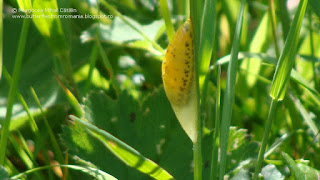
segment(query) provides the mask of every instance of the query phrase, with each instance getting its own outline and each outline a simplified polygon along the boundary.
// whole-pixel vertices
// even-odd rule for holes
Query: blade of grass
[[[292,27],[291,27],[283,49],[279,58],[271,87],[270,95],[272,98],[271,106],[270,107],[267,121],[265,126],[265,130],[261,146],[259,152],[256,166],[253,178],[253,180],[257,180],[259,173],[261,169],[265,150],[266,148],[269,135],[273,119],[275,118],[276,108],[278,101],[282,100],[284,97],[287,85],[287,82],[290,76],[294,62],[295,58],[296,51],[296,47],[299,39],[299,35],[303,18],[307,7],[308,0],[301,0],[295,16],[293,22]]]
[[[228,66],[228,69],[226,83],[226,89],[224,95],[224,99],[222,116],[221,127],[220,145],[221,149],[220,158],[220,173],[219,178],[220,180],[224,179],[227,163],[226,165],[227,155],[227,149],[229,133],[229,128],[231,123],[232,113],[232,108],[234,99],[235,89],[235,84],[237,69],[238,54],[241,34],[243,17],[244,10],[246,2],[246,0],[242,0],[235,31],[232,48],[231,51],[231,60]]]
[[[119,17],[124,22],[130,26],[133,29],[141,35],[148,41],[160,52],[164,55],[165,53],[165,51],[154,41],[150,39],[147,35],[143,33],[143,31],[136,27],[127,20],[125,16],[124,16],[114,7],[104,0],[100,0],[101,4],[105,6],[111,13]]]
[[[62,83],[57,74],[54,73],[54,74],[56,78],[58,83],[63,90],[63,91],[65,94],[70,104],[73,108],[75,112],[75,115],[80,116],[78,117],[82,116],[83,112],[84,112],[82,107],[79,102],[69,89],[67,89],[65,85]]]
[[[268,13],[265,13],[262,18],[258,27],[257,28],[252,40],[251,39],[249,50],[251,52],[261,52],[265,50],[266,45],[270,45],[268,37],[269,38],[268,34],[270,34],[269,31],[270,22]],[[261,65],[261,61],[260,59],[256,59],[248,58],[249,59],[244,59],[242,63],[241,62],[241,67],[242,69],[246,69],[249,73],[245,74],[247,84],[249,88],[251,88],[255,86],[257,80],[257,76],[253,76],[249,74],[258,74],[260,73]]]
[[[194,54],[195,73],[196,75],[195,81],[196,85],[196,89],[197,103],[196,102],[197,110],[197,128],[196,126],[197,132],[197,139],[195,143],[193,144],[194,172],[194,180],[201,180],[202,178],[202,146],[201,148],[202,142],[202,123],[201,119],[200,102],[200,94],[199,79],[200,61],[199,57],[200,37],[201,29],[200,22],[202,22],[203,6],[203,2],[201,1],[194,0],[190,0],[190,10],[192,26],[194,34],[193,40]]]
[[[295,16],[287,38],[285,43],[284,48],[279,58],[271,87],[271,89],[270,96],[274,99],[278,100],[282,100],[284,97],[287,85],[287,82],[289,78],[294,62],[296,53],[296,49],[299,38],[299,36],[301,28],[302,21],[305,13],[308,1],[309,0],[301,0],[300,2]]]
[[[6,113],[6,116],[2,124],[1,132],[0,149],[0,164],[3,165],[4,163],[7,143],[7,139],[9,135],[9,130],[11,119],[14,101],[15,99],[18,87],[18,82],[20,77],[20,73],[25,47],[26,42],[30,23],[30,19],[27,18],[23,20],[23,23],[19,41],[15,62],[13,73],[12,84],[10,87],[8,98]]]
[[[51,165],[49,166],[44,166],[31,169],[28,170],[24,172],[11,177],[11,179],[18,179],[29,174],[34,173],[38,171],[46,169],[50,169],[54,167],[63,167],[79,171],[81,171],[94,177],[95,179],[100,180],[117,180],[116,178],[105,172],[95,168],[89,167],[84,167],[76,165]]]
[[[215,109],[216,113],[215,120],[215,131],[213,137],[213,147],[211,161],[211,165],[210,180],[214,180],[217,178],[218,170],[218,153],[219,145],[219,141],[220,127],[220,120],[221,122],[220,116],[221,108],[220,104],[221,100],[221,78],[220,80],[221,72],[221,66],[218,67],[217,76],[217,81],[216,100],[216,105]]]
[[[200,90],[202,90],[208,73],[210,62],[214,46],[215,39],[216,21],[216,0],[206,0],[205,3],[202,18],[200,31],[200,35],[199,56],[198,60],[199,68],[199,82]],[[206,94],[201,91],[199,91],[203,94]]]
[[[56,156],[59,163],[63,163],[64,161],[63,155],[56,138],[55,138],[54,134],[46,117],[41,104],[36,94],[36,93],[32,87],[31,86],[30,90],[34,99],[36,102],[40,110],[44,120],[45,126],[49,134],[50,140],[52,144],[53,149],[55,156]]]
[[[269,111],[267,120],[265,125],[264,128],[265,129],[263,137],[261,146],[258,154],[258,158],[255,171],[254,173],[253,180],[257,180],[258,178],[259,173],[261,168],[264,155],[265,150],[267,145],[268,138],[272,123],[273,119],[275,118],[278,101],[272,99]]]
[[[9,139],[15,150],[20,158],[29,170],[37,166],[36,162],[34,160],[33,156],[29,157],[29,155],[33,155],[29,152],[27,152],[22,148],[20,146],[16,140],[16,139],[12,137],[14,136],[10,136]],[[43,176],[40,176],[40,174],[39,173],[35,173],[36,177],[39,179],[43,178]],[[24,138],[19,137],[21,138],[19,139],[25,142]]]
[[[30,126],[32,131],[36,136],[39,135],[39,130],[34,118],[32,117],[34,116],[32,116],[27,104],[26,103],[20,92],[17,89],[17,96],[19,100],[26,112],[29,118]],[[10,75],[5,67],[3,67],[3,72],[4,76],[8,82],[11,87],[12,85],[12,79]]]
[[[160,7],[162,14],[162,16],[164,19],[167,33],[168,37],[170,43],[175,33],[173,25],[171,21],[171,18],[170,13],[168,7],[167,0],[160,0]]]
[[[149,159],[148,159],[143,156],[137,151],[131,147],[110,134],[89,123],[88,123],[81,119],[71,115],[69,118],[79,123],[85,127],[88,133],[98,140],[119,159],[126,164],[156,179],[161,180],[172,180],[174,179],[170,174],[155,163]]]

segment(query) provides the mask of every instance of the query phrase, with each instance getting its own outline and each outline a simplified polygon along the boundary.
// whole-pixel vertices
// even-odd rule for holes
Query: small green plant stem
[[[202,140],[201,142],[201,137],[198,137],[198,141],[193,145],[194,159],[194,180],[201,180],[202,178],[202,159],[201,146]]]
[[[267,121],[265,126],[265,130],[262,142],[262,144],[259,151],[257,162],[255,169],[254,176],[253,175],[253,180],[257,180],[258,178],[259,173],[261,169],[263,160],[264,159],[264,155],[266,148],[270,131],[272,123],[272,122],[275,117],[278,101],[274,99],[273,99],[271,103],[268,115]]]
[[[170,13],[168,9],[168,7],[167,0],[160,0],[160,7],[162,14],[163,18],[164,18],[166,29],[169,41],[170,43],[173,38],[175,33],[173,25],[171,21],[171,18]]]
[[[220,132],[219,133],[220,127],[220,113],[221,89],[220,77],[221,73],[221,67],[219,64],[217,74],[217,81],[216,100],[216,105],[215,109],[216,113],[215,118],[215,129],[213,137],[213,147],[212,152],[211,163],[210,180],[215,180],[217,176],[218,172],[218,156],[219,140],[218,140]]]
[[[7,142],[9,134],[9,130],[11,119],[14,101],[16,96],[20,74],[25,47],[26,42],[30,23],[30,19],[26,17],[23,21],[23,23],[20,37],[18,47],[13,73],[12,84],[9,91],[7,107],[6,116],[2,124],[1,132],[0,149],[0,165],[4,164]]]

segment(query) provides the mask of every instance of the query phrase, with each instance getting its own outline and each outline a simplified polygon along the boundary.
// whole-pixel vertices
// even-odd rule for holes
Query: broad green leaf
[[[9,180],[9,175],[6,169],[2,166],[0,166],[0,179],[3,180]]]
[[[151,43],[143,36],[120,18],[119,17],[115,17],[111,25],[99,24],[93,24],[90,28],[83,32],[80,37],[82,42],[87,42],[96,38],[97,32],[101,32],[97,35],[101,41],[112,43],[116,45],[122,45],[130,47],[148,50],[154,54],[161,55],[161,53],[153,47]],[[145,35],[149,37],[149,39],[155,40],[159,31],[164,24],[163,20],[154,21],[150,24],[146,25],[142,25],[137,22],[129,17],[125,17],[130,23],[141,30]]]
[[[62,28],[60,20],[59,16],[58,18],[59,13],[54,10],[58,10],[57,0],[48,0],[44,1],[40,0],[34,0],[33,3],[33,8],[36,9],[40,9],[43,11],[37,11],[33,12],[33,15],[40,17],[38,18],[33,18],[33,20],[37,28],[42,35],[43,35],[54,54],[58,56],[65,56],[69,51],[69,49]],[[49,11],[45,10],[49,8]]]
[[[288,80],[293,66],[296,53],[296,50],[299,38],[300,31],[302,22],[306,9],[308,1],[309,0],[301,0],[291,27],[283,49],[279,58],[271,87],[270,95],[273,99],[278,100],[282,100],[284,97],[286,90],[287,86],[287,82]]]
[[[169,135],[173,126],[181,130],[179,135],[177,141],[184,139],[188,140],[188,138],[176,121],[175,116],[162,88],[147,96],[145,101],[139,102],[127,94],[127,92],[121,92],[118,99],[114,100],[102,93],[92,93],[86,98],[84,108],[85,112],[84,117],[97,126],[107,131],[136,149],[145,156],[153,160],[159,160],[161,166],[168,167],[168,162],[163,159],[162,153],[166,147],[163,143],[168,141]],[[120,179],[125,179],[130,176],[133,179],[148,179],[148,176],[141,173],[125,165],[113,155],[99,142],[83,130],[85,129],[77,124],[64,128],[63,138],[69,148],[71,153],[98,166],[103,170],[108,172]],[[185,147],[185,144],[181,144],[180,149],[184,152],[189,151],[192,155],[192,145]],[[181,176],[189,171],[178,171],[176,175]],[[175,144],[172,144],[173,148],[176,148]],[[170,153],[169,158],[173,158]],[[105,157],[103,159],[96,157]],[[183,167],[182,164],[178,166]]]
[[[265,13],[257,29],[251,42],[250,43],[249,51],[254,53],[258,53],[264,51],[267,44],[270,42],[268,38],[271,36],[268,36],[269,32],[270,23],[269,18],[269,14]],[[257,76],[255,75],[258,75],[260,71],[262,61],[259,59],[248,58],[244,59],[241,65],[241,69],[246,69],[247,73],[246,74],[246,80],[249,87],[253,87],[255,84],[257,80]]]
[[[294,176],[296,180],[308,180],[319,179],[320,177],[320,171],[306,165],[302,163],[296,163],[288,154],[284,153],[282,154],[284,158],[288,165],[292,175]]]
[[[70,116],[71,119],[83,125],[87,128],[87,132],[97,139],[116,156],[126,164],[146,174],[147,174],[156,179],[163,180],[170,180],[174,178],[166,171],[160,167],[155,163],[149,159],[148,159],[143,156],[137,151],[123,142],[118,139],[107,132],[100,129],[95,126],[80,119],[74,116]]]
[[[262,168],[261,173],[263,176],[264,180],[284,180],[284,176],[279,172],[275,166],[276,165],[270,164]]]
[[[233,180],[249,180],[251,179],[249,175],[249,171],[245,169],[241,169],[230,179]]]

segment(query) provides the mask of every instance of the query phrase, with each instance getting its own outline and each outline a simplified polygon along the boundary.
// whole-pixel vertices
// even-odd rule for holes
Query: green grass
[[[96,3],[83,0],[58,1],[49,0],[44,3],[39,0],[7,0],[1,1],[0,46],[0,178],[25,179],[127,179],[139,180],[156,179],[175,179],[198,180],[231,178],[236,179],[267,179],[315,179],[319,173],[320,165],[319,127],[320,123],[320,55],[319,2],[315,0],[301,0],[296,6],[290,1],[260,0],[247,1],[221,0],[189,1],[175,0],[165,1],[101,0]],[[196,93],[197,125],[198,139],[193,143],[180,125],[165,94],[161,78],[161,64],[167,48],[179,27],[188,17],[192,20],[194,51]],[[12,8],[20,9],[29,8],[75,8],[77,12],[45,12],[46,15],[103,15],[101,19],[43,18],[14,18],[14,15],[26,15],[22,12],[14,12]],[[40,11],[32,15],[42,15]]]

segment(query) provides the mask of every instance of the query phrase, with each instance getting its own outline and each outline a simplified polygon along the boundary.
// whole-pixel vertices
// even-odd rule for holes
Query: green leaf
[[[118,139],[107,132],[100,129],[95,126],[80,119],[74,116],[70,116],[71,119],[83,125],[87,128],[87,132],[91,135],[97,139],[116,156],[125,163],[129,166],[130,166],[146,174],[147,174],[156,179],[162,180],[166,180],[173,179],[173,178],[170,174],[160,167],[155,163],[149,159],[148,159],[143,156],[137,151],[123,142]]]
[[[304,180],[319,179],[320,175],[320,171],[319,171],[304,164],[300,163],[296,163],[288,154],[284,153],[282,154],[286,161],[288,165],[292,175],[294,175],[295,179],[298,180]]]
[[[261,174],[263,175],[264,179],[265,180],[283,180],[284,178],[284,176],[279,172],[275,166],[276,165],[270,164],[262,168]]]
[[[288,80],[293,66],[296,53],[297,43],[298,43],[301,26],[302,22],[306,9],[308,1],[309,0],[301,0],[295,16],[287,38],[283,49],[279,58],[271,87],[270,95],[273,99],[278,100],[282,100],[284,97],[286,90],[287,86],[287,82]]]
[[[0,180],[9,180],[9,175],[6,169],[2,166],[0,166]]]

